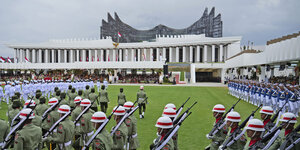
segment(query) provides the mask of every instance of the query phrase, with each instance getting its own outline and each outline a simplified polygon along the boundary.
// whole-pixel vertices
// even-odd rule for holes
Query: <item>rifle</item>
[[[17,122],[14,124],[13,124],[15,121],[19,116],[21,111],[12,119],[11,124],[11,128],[17,124],[19,123]],[[27,108],[27,105],[28,107],[31,103],[33,99],[33,97],[30,97],[30,99],[29,104],[24,106],[23,109]]]
[[[43,138],[45,138],[53,132],[59,124],[59,123],[63,121],[70,115],[72,111],[71,110],[63,116],[51,126],[51,127],[43,136]]]
[[[281,144],[280,149],[281,150],[287,149],[285,148],[288,146],[289,150],[290,149],[298,143],[292,144],[296,141],[296,139],[294,142],[294,138],[296,137],[300,138],[300,135],[296,132],[300,131],[300,125],[298,125],[292,132],[287,135],[289,136],[287,136],[285,141]],[[289,147],[288,144],[290,144]],[[291,144],[289,143],[293,143]]]
[[[17,131],[22,129],[26,121],[26,119],[27,121],[33,112],[33,110],[31,110],[31,111],[27,116],[27,117],[21,120],[18,124],[13,127],[13,128],[6,137],[3,143],[2,149],[7,149],[11,144],[14,140],[15,136],[14,136]]]
[[[179,107],[180,108],[176,110],[176,115],[174,119],[178,118],[177,117],[181,112],[185,104],[189,101],[190,97],[188,97],[188,99]]]
[[[140,106],[136,106],[132,111],[132,109],[134,105],[124,114],[124,115],[116,126],[115,126],[111,132],[111,137],[113,135],[125,120],[126,119],[136,111],[139,107]],[[142,102],[142,103],[148,99],[148,97],[146,97]],[[134,104],[137,102],[136,100]]]
[[[196,103],[197,105],[197,101],[195,102],[182,114],[176,119],[174,119],[173,124],[178,124],[176,123],[181,122],[179,121],[185,118],[183,117],[187,117],[186,116],[189,112],[191,108],[193,108]]]
[[[75,127],[76,125],[82,116],[82,115],[86,113],[94,103],[96,101],[94,101],[88,106],[79,114],[74,122]]]
[[[238,127],[226,140],[222,145],[222,148],[220,149],[224,149],[223,150],[227,148],[227,147],[231,145],[239,139],[240,139],[242,135],[243,135],[245,131],[243,131],[243,132],[239,134],[240,131],[242,131],[240,130],[244,128],[249,120],[252,119],[257,110],[259,110],[262,106],[261,104],[257,109],[252,112],[242,123],[242,124],[238,126]],[[238,134],[240,135],[237,135]]]
[[[50,107],[43,113],[42,118],[42,122],[47,118],[48,114],[54,110],[60,103],[62,100],[59,100],[58,103],[55,104]]]
[[[240,102],[241,98],[239,98],[239,100],[234,104],[233,105],[222,117],[214,126],[212,130],[209,132],[209,136],[213,136],[214,135],[223,127],[222,125],[224,122],[224,120],[229,112],[233,111],[236,105]]]
[[[90,144],[91,144],[91,143],[96,137],[105,127],[108,123],[112,117],[113,113],[114,115],[114,110],[101,125],[91,137],[88,141],[84,146],[82,150],[88,149]],[[115,110],[117,110],[120,105],[119,104]]]
[[[287,100],[284,104],[276,113],[272,118],[266,125],[268,127],[269,126],[273,126],[273,128],[266,132],[266,133],[263,137],[267,136],[272,132],[274,131],[272,130],[275,130],[277,125],[279,121],[279,120],[276,118],[280,117],[279,114],[280,114],[282,110],[288,102]],[[276,124],[274,124],[274,123],[276,119],[277,119]]]
[[[179,129],[185,119],[190,116],[192,112],[188,112],[190,113],[186,114],[184,118],[180,119],[180,121],[173,126],[167,133],[161,141],[160,140],[157,144],[156,143],[152,149],[153,150],[158,150],[162,149],[173,136]]]

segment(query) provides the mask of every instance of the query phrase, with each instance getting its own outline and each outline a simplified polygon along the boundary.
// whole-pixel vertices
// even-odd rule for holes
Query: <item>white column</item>
[[[142,61],[140,60],[141,56],[141,51],[142,50],[138,49],[138,55],[137,53],[138,61]]]
[[[169,62],[172,62],[172,54],[173,48],[171,47],[169,47]]]
[[[195,68],[195,64],[191,64],[190,70],[191,80],[190,79],[191,83],[196,83],[196,79],[195,75],[196,77]]]
[[[219,54],[219,62],[223,62],[223,45],[220,45],[219,52],[220,56]]]
[[[196,62],[200,62],[200,46],[198,44],[197,46],[196,58]]]
[[[76,50],[77,63],[78,62],[80,62],[80,55],[79,57],[80,53],[79,50]]]
[[[61,63],[61,50],[59,48],[58,53],[58,63]]]
[[[46,49],[45,52],[45,63],[50,63],[48,62],[49,60],[48,56],[49,57],[48,53],[48,49]]]
[[[153,54],[153,48],[150,48],[150,61],[153,61],[153,57],[154,59]]]
[[[19,49],[16,49],[16,58],[18,59],[15,59],[15,62],[18,63],[20,62],[20,58],[19,53],[20,55]]]
[[[215,62],[215,45],[212,45],[212,62]]]
[[[184,62],[186,61],[186,48],[187,47],[183,46],[183,53],[182,57],[183,55],[182,62]]]
[[[88,50],[89,54],[89,62],[92,62],[92,50],[90,49]]]
[[[106,60],[108,63],[109,53],[110,50],[106,50]],[[111,60],[110,59],[110,61],[111,61]]]
[[[52,59],[52,63],[55,63],[55,50],[53,49],[51,50],[52,54],[52,58],[50,59]]]
[[[34,48],[32,51],[32,63],[36,63],[36,58],[35,60],[36,56],[36,50]],[[20,60],[22,60],[21,58]],[[20,55],[20,57],[21,57],[21,56]]]
[[[69,56],[70,60],[70,63],[73,63],[74,62],[73,58],[74,60],[74,50],[72,48],[70,51],[70,58]]]
[[[190,51],[189,49],[190,53],[189,51],[190,55],[189,62],[192,62],[193,60],[193,46],[190,46]]]
[[[16,63],[17,57],[17,49],[14,49],[14,63]]]
[[[94,62],[97,62],[98,58],[98,50],[96,48],[94,51]]]
[[[132,61],[135,61],[135,59],[134,55],[135,57],[134,53],[134,49],[130,50],[132,51],[131,55]]]
[[[65,49],[63,50],[64,54],[64,63],[67,63],[67,50]]]
[[[82,62],[86,62],[86,57],[87,59],[86,54],[86,50],[82,50]]]
[[[116,61],[116,50],[111,50],[113,51],[113,55],[112,59],[114,59],[111,61]]]
[[[143,58],[144,61],[147,61],[147,54],[146,56],[147,52],[145,47],[143,53],[144,53]]]
[[[103,54],[103,50],[100,50],[100,61],[103,62],[104,60]]]
[[[19,58],[21,64],[23,61],[23,49],[20,49],[20,60]]]
[[[125,56],[124,60],[127,61],[128,61],[128,49],[125,49]]]
[[[26,58],[29,59],[30,50],[28,49],[24,50],[26,51]],[[25,56],[24,59],[25,61]]]
[[[179,47],[176,47],[176,57],[175,55],[176,59],[176,62],[179,62]]]
[[[204,52],[203,56],[204,54],[204,59],[203,59],[206,64],[207,60],[207,45],[204,45]]]
[[[166,48],[164,46],[163,51],[163,59],[166,59]]]
[[[157,52],[156,54],[157,56],[156,55],[157,61],[160,61],[160,53],[159,48],[156,48]]]
[[[122,49],[119,49],[119,61],[122,62],[122,57],[123,59],[122,53]]]

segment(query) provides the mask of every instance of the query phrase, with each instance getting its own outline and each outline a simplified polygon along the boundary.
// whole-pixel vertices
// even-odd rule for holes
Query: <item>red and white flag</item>
[[[89,59],[90,58],[86,57],[86,61],[89,61]]]
[[[99,61],[99,56],[97,54],[97,60],[99,63],[100,59]]]
[[[28,58],[26,57],[25,56],[25,61],[26,63],[29,62]]]
[[[118,33],[118,37],[122,37],[122,35],[119,31]]]
[[[82,59],[80,56],[80,61],[81,63]]]
[[[1,56],[0,59],[1,62],[4,63],[5,63],[6,60]]]
[[[146,57],[145,53],[143,53],[144,61],[146,61]]]
[[[108,61],[110,61],[110,57],[108,55]]]
[[[116,55],[116,61],[118,61],[118,52]]]
[[[94,56],[92,56],[92,63],[94,60]]]
[[[12,63],[11,59],[8,57],[7,60],[7,62]]]

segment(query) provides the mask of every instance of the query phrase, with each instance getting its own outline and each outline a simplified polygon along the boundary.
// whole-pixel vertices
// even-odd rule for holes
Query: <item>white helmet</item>
[[[223,105],[219,104],[218,104],[214,106],[212,111],[214,112],[223,113],[225,112],[225,107]]]
[[[269,115],[273,115],[273,111],[272,107],[268,106],[263,106],[260,111],[260,113]]]
[[[290,121],[288,122],[290,123],[297,123],[297,121],[296,117],[293,113],[287,112],[285,113],[280,117],[279,121],[286,122]]]
[[[166,108],[168,109],[164,109],[162,116],[171,117],[176,117],[176,111],[175,110],[171,108]]]
[[[67,105],[61,105],[58,110],[59,113],[61,113],[65,114],[69,112],[71,110],[69,106]]]
[[[126,109],[127,110],[134,107],[134,104],[132,102],[128,101],[126,102],[125,102],[123,106],[125,110]]]
[[[74,100],[74,103],[79,103],[83,100],[80,96],[76,96]]]
[[[96,112],[92,115],[91,122],[97,123],[104,122],[107,118],[105,114],[106,113],[100,112]]]
[[[125,114],[125,108],[121,106],[120,106],[117,108],[117,106],[116,107],[114,107],[113,112],[114,115],[116,115],[116,116],[121,116]],[[117,109],[116,109],[117,108]]]
[[[27,105],[30,103],[29,107],[33,107],[36,106],[36,102],[33,100],[27,100],[24,105],[28,107]]]
[[[241,120],[240,114],[238,112],[232,111],[228,113],[225,119],[225,121],[238,122],[242,121]]]
[[[176,110],[176,106],[172,103],[168,103],[165,107],[164,109],[171,108],[175,110]]]
[[[31,111],[33,110],[29,108],[24,108],[26,109],[22,109],[20,112],[20,113],[19,117],[23,119],[24,118],[25,118],[31,113],[31,115],[30,114],[29,119],[31,119],[35,118],[35,115],[33,111],[32,114]]]
[[[58,99],[54,97],[52,98],[48,101],[48,105],[50,105],[50,106],[55,104],[58,103]]]
[[[88,99],[83,99],[80,104],[80,106],[89,106],[91,103],[92,102]]]
[[[261,120],[257,119],[252,119],[250,120],[249,120],[247,124],[245,129],[249,130],[258,131],[265,131],[264,126],[264,124]]]
[[[172,128],[173,127],[173,123],[171,119],[168,117],[160,117],[157,121],[155,126],[161,128],[165,129]]]
[[[144,88],[144,86],[140,86],[140,89],[143,90]]]

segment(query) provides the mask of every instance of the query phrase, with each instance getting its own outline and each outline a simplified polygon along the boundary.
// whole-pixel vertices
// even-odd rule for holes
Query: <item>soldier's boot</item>
[[[140,115],[140,119],[142,119],[143,118],[141,114]]]
[[[142,118],[144,118],[144,113],[146,112],[142,112]]]

